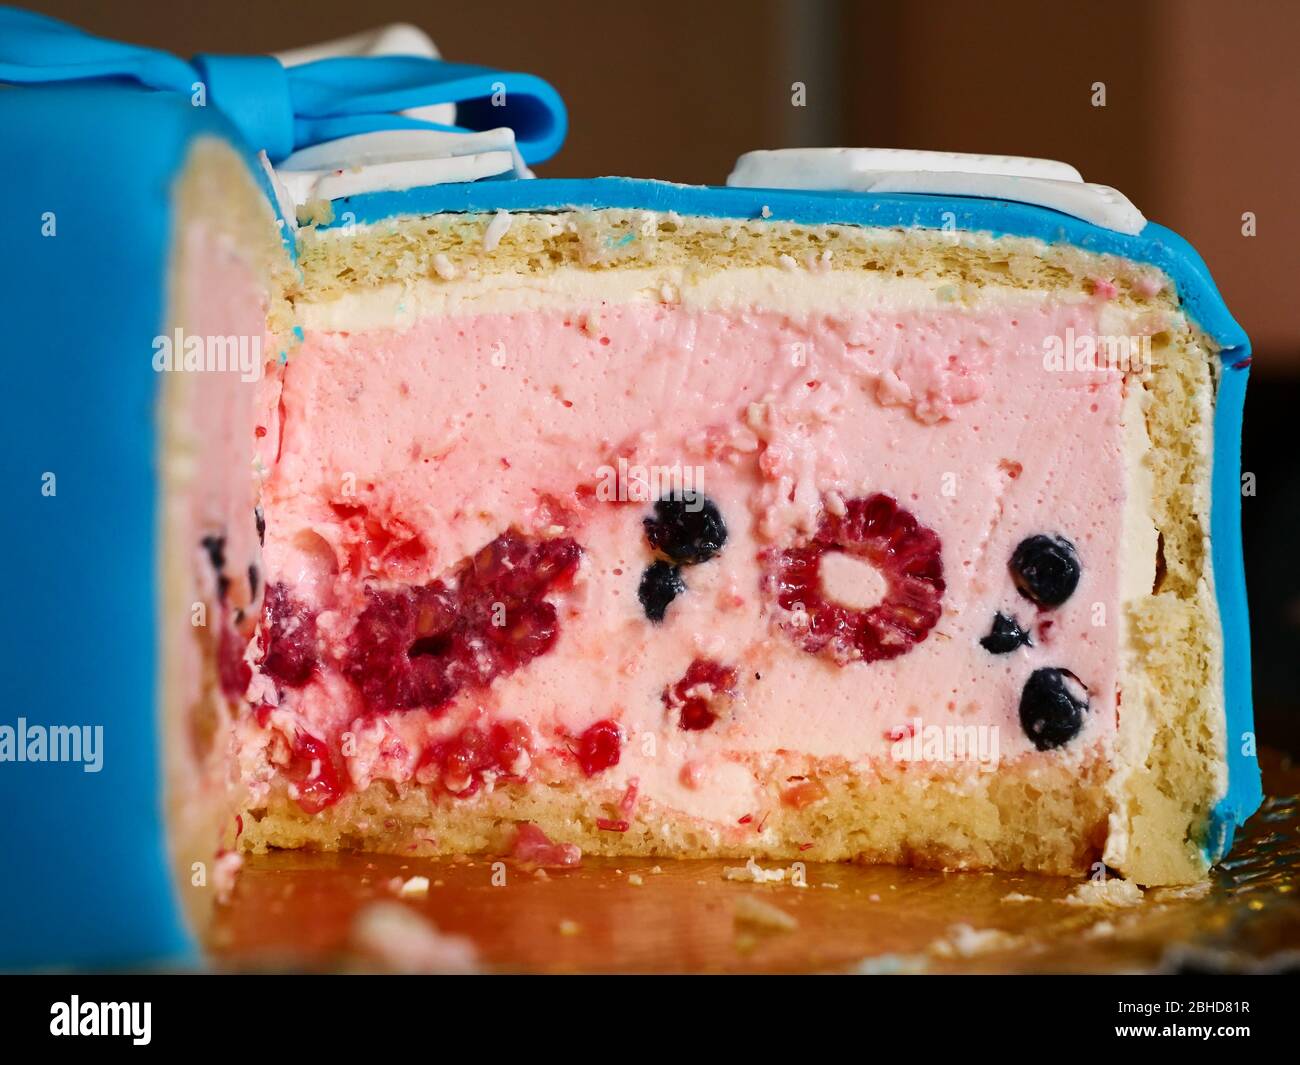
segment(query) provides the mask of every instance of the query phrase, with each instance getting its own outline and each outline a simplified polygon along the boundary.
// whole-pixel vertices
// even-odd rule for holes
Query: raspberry
[[[679,728],[692,731],[708,729],[734,697],[737,680],[737,671],[709,659],[695,659],[681,679],[663,691],[662,700],[669,713],[676,715]]]
[[[245,660],[244,655],[248,640],[240,637],[227,617],[222,618],[218,648],[218,664],[220,685],[223,692],[230,701],[238,701],[243,698],[251,679],[251,668]]]
[[[580,765],[586,775],[590,776],[617,765],[620,759],[622,739],[621,729],[614,721],[602,720],[587,728],[579,738],[576,754]]]
[[[509,855],[519,861],[545,868],[571,868],[581,865],[581,850],[574,844],[559,844],[552,842],[538,826],[530,822],[521,822],[516,827],[516,832]]]
[[[299,731],[292,745],[292,758],[285,772],[286,777],[296,786],[296,800],[306,813],[317,813],[338,801],[346,790],[344,778],[326,742],[303,731]]]
[[[459,798],[468,798],[480,789],[488,774],[500,777],[522,777],[531,766],[531,735],[527,727],[518,721],[497,722],[486,732],[474,726],[468,726],[455,736],[432,745],[421,758],[420,766],[437,765],[439,769],[439,782],[446,791]]]
[[[317,668],[316,631],[316,618],[312,611],[293,597],[284,583],[278,582],[267,588],[263,609],[266,650],[260,669],[279,684],[288,687],[300,687],[308,681]]]
[[[844,515],[825,515],[811,541],[801,546],[764,552],[761,558],[765,571],[764,587],[782,609],[781,626],[807,653],[823,655],[842,665],[856,661],[875,661],[899,657],[925,638],[942,614],[941,600],[944,589],[940,538],[888,495],[878,494],[846,501]],[[837,550],[871,563],[885,579],[886,589],[881,603],[864,610],[855,610],[828,600],[821,587],[820,568],[824,554]]]
[[[450,580],[392,589],[366,588],[367,602],[350,637],[342,671],[359,689],[373,712],[423,708],[437,711],[463,690],[485,688],[497,677],[510,673],[550,650],[559,634],[557,610],[544,596],[567,585],[577,570],[582,550],[572,538],[540,539],[509,530],[457,566]]]

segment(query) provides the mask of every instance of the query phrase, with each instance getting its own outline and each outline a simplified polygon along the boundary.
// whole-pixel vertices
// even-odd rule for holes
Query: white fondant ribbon
[[[1146,226],[1146,218],[1124,195],[1111,187],[1084,182],[1076,168],[1060,162],[1034,158],[907,150],[830,148],[757,151],[741,155],[726,183],[735,187],[948,195],[1007,200],[1046,207],[1114,231],[1135,235]]]

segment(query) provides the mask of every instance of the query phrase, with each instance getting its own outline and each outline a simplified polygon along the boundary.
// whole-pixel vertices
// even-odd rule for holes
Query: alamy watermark
[[[103,725],[46,725],[29,723],[26,718],[18,717],[16,725],[0,725],[0,762],[37,763],[57,762],[80,763],[85,773],[99,773],[103,764]]]
[[[606,502],[654,502],[668,498],[685,501],[687,512],[697,512],[704,507],[704,467],[678,464],[648,466],[629,463],[625,457],[620,457],[615,465],[600,466],[597,471],[596,499]]]
[[[920,717],[915,717],[907,724],[893,729],[890,734],[891,743],[890,754],[894,762],[945,763],[974,762],[982,772],[991,772],[997,769],[1000,756],[999,726],[992,725],[925,724]]]
[[[1063,335],[1051,335],[1043,338],[1043,369],[1055,372],[1082,372],[1115,371],[1126,373],[1145,373],[1152,368],[1151,339],[1150,335],[1138,336],[1076,334],[1073,328],[1067,328]]]
[[[154,338],[152,366],[156,372],[181,372],[238,373],[242,381],[252,383],[261,377],[263,368],[262,337],[255,335],[209,335],[187,334],[178,326],[171,336],[159,335]]]

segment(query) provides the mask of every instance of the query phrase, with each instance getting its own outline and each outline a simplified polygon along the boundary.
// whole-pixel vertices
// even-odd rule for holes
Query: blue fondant
[[[1241,543],[1241,477],[1240,454],[1244,400],[1250,360],[1244,352],[1231,362],[1225,360],[1217,398],[1214,425],[1214,462],[1212,478],[1211,554],[1219,612],[1224,635],[1224,688],[1229,789],[1213,811],[1204,846],[1210,861],[1219,861],[1231,847],[1235,829],[1257,810],[1263,798],[1253,723],[1249,617]]]
[[[277,162],[296,149],[352,134],[395,129],[454,129],[462,132],[507,127],[513,129],[521,156],[529,165],[543,162],[557,152],[567,132],[567,110],[552,86],[535,76],[412,56],[326,58],[286,68],[271,56],[199,56],[190,64],[159,50],[96,38],[74,27],[45,16],[0,6],[0,83],[37,84],[95,80],[128,80],[147,88],[193,97],[199,84],[204,84],[208,105],[225,111],[245,140]],[[457,104],[457,126],[447,127],[396,113],[404,110],[446,103]]]
[[[103,769],[87,774],[76,764],[0,762],[0,854],[0,967],[133,965],[193,958],[165,847],[158,697],[158,441],[152,341],[162,328],[171,224],[168,200],[171,183],[192,138],[207,133],[230,141],[236,133],[218,111],[192,109],[184,98],[122,87],[63,86],[0,91],[0,171],[5,174],[0,246],[4,248],[5,445],[0,451],[6,519],[0,523],[0,552],[9,560],[5,609],[0,615],[4,699],[0,723],[103,726]],[[54,474],[55,495],[41,494],[44,474]]]

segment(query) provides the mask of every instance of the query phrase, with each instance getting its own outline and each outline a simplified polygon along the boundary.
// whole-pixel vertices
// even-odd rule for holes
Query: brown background
[[[1300,568],[1296,554],[1300,499],[1295,423],[1300,400],[1300,210],[1300,2],[1281,0],[1094,0],[1061,4],[1026,0],[657,0],[653,3],[511,0],[436,3],[413,0],[317,0],[304,4],[241,0],[30,0],[29,6],[102,34],[184,53],[277,51],[400,20],[422,26],[448,59],[539,73],[557,87],[571,109],[568,145],[539,173],[556,177],[619,174],[721,184],[738,154],[754,148],[811,145],[904,147],[1047,156],[1073,162],[1086,178],[1122,189],[1149,216],[1181,233],[1199,248],[1255,346],[1254,379],[1247,406],[1244,466],[1258,477],[1258,496],[1243,501],[1259,709],[1275,744],[1289,728],[1294,749],[1300,682]],[[791,84],[805,83],[807,107],[791,107]],[[1256,214],[1258,236],[1242,236],[1242,213]],[[1106,107],[1091,106],[1093,83],[1106,86]]]
[[[1187,236],[1206,258],[1234,312],[1256,343],[1258,372],[1300,374],[1300,325],[1295,308],[1300,216],[1293,203],[1300,192],[1300,4],[1284,0],[1092,0],[1088,3],[976,0],[658,0],[651,4],[589,0],[420,3],[416,0],[316,0],[308,4],[214,0],[134,0],[112,3],[36,0],[28,5],[94,32],[184,53],[276,50],[344,35],[389,22],[410,21],[429,32],[446,58],[538,73],[557,87],[571,109],[569,143],[542,175],[619,174],[721,184],[738,154],[753,148],[825,144],[925,148],[1043,156],[1071,161],[1088,179],[1119,187],[1148,215]],[[791,83],[807,85],[807,107],[791,106]],[[1241,236],[1241,215],[1255,212],[1259,235]],[[1091,106],[1093,82],[1106,84],[1106,107]]]

